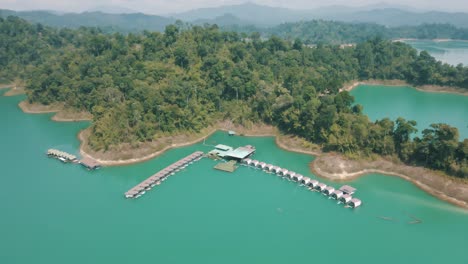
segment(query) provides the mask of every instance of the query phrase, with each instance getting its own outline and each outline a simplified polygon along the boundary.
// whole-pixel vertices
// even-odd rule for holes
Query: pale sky
[[[39,9],[65,11],[70,12],[79,12],[91,9],[97,6],[115,6],[127,8],[149,14],[158,14],[162,15],[170,13],[185,11],[192,9],[206,7],[211,7],[244,3],[247,0],[191,0],[187,1],[181,0],[0,0],[0,9],[25,10],[35,10]],[[361,6],[384,2],[391,4],[409,6],[425,10],[455,11],[464,12],[468,12],[468,0],[249,0],[258,4],[296,9],[312,9],[321,6],[339,5],[356,6]]]

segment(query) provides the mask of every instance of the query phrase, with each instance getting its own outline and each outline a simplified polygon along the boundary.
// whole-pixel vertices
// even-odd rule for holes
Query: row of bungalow
[[[53,157],[58,159],[62,161],[63,162],[76,162],[78,161],[76,156],[63,151],[58,150],[54,149],[50,149],[46,152],[49,157]]]
[[[352,197],[356,189],[348,185],[345,185],[337,189],[331,186],[327,186],[326,184],[318,182],[318,181],[302,175],[293,171],[288,170],[277,166],[256,160],[247,158],[242,160],[242,163],[246,165],[261,169],[268,172],[273,173],[304,185],[309,187],[311,190],[315,190],[320,192],[327,196],[337,200],[342,203],[354,208],[358,207],[363,203],[360,199]]]
[[[203,156],[204,152],[198,151],[172,164],[158,172],[132,188],[125,193],[125,198],[137,198],[144,194],[155,186],[158,185],[168,177],[172,175],[196,161],[200,160]]]

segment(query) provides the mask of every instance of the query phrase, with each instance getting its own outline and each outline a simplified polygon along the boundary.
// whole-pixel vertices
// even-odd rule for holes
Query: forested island
[[[378,79],[383,80],[403,80],[413,85],[434,85],[458,87],[468,89],[468,68],[460,65],[455,67],[437,61],[426,52],[419,53],[407,44],[376,38],[359,43],[354,47],[341,48],[337,45],[320,44],[312,48],[305,46],[301,40],[287,41],[275,36],[263,41],[256,32],[244,38],[240,33],[222,31],[215,25],[185,27],[179,24],[167,26],[164,33],[146,31],[140,34],[104,34],[97,28],[57,29],[29,23],[16,17],[0,18],[0,83],[9,83],[16,79],[26,81],[27,101],[47,105],[61,102],[68,108],[89,112],[93,117],[88,144],[94,150],[112,151],[113,147],[123,144],[136,145],[157,139],[161,135],[173,135],[186,132],[196,132],[218,121],[227,120],[247,126],[263,123],[274,126],[284,133],[296,135],[318,145],[325,151],[337,151],[355,159],[373,155],[394,156],[406,163],[443,171],[457,177],[468,178],[468,139],[460,140],[457,129],[445,124],[434,124],[415,137],[415,122],[401,118],[394,120],[385,119],[372,122],[362,112],[362,108],[347,91],[338,92],[344,84],[358,80]]]

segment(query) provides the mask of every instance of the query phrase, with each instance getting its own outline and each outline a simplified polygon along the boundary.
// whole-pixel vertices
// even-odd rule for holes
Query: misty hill
[[[77,28],[81,26],[90,27],[99,27],[107,31],[131,32],[144,30],[159,31],[163,31],[166,26],[175,22],[175,18],[170,18],[153,15],[146,15],[141,13],[123,14],[110,14],[99,12],[70,13],[60,14],[56,14],[46,11],[22,11],[18,12],[9,10],[0,10],[0,17],[17,16],[34,23],[39,23],[50,26],[57,27],[62,27]]]
[[[468,13],[454,13],[433,11],[423,12],[404,6],[394,6],[386,4],[376,4],[368,6],[359,7],[339,6],[331,6],[308,10],[296,10],[285,8],[264,6],[252,3],[244,3],[244,4],[207,8],[197,9],[173,15],[173,17],[186,21],[192,21],[204,19],[213,19],[227,14],[231,14],[243,21],[247,21],[257,26],[272,26],[287,22],[310,21],[308,20],[319,19],[349,22],[367,22],[390,26],[416,25],[432,23],[448,23],[460,27],[468,27]]]
[[[370,22],[392,27],[408,25],[418,25],[430,23],[434,23],[451,24],[458,27],[468,27],[468,13],[452,13],[433,11],[418,13],[420,12],[413,12],[392,8],[387,8],[385,9],[377,9],[373,10],[352,12],[347,13],[320,15],[319,13],[317,16],[324,19],[348,22]]]
[[[235,5],[228,5],[219,7],[207,8],[202,8],[172,15],[174,17],[186,21],[195,21],[203,19],[214,19],[225,14],[230,14],[238,18],[243,21],[249,21],[253,24],[259,26],[268,26],[277,25],[286,22],[293,22],[302,20],[311,19],[310,15],[306,12],[284,8],[259,5],[257,4],[248,2],[243,4]]]
[[[127,14],[138,13],[138,12],[132,9],[127,8],[119,6],[109,5],[100,5],[93,8],[86,10],[86,12],[100,12],[110,14]]]

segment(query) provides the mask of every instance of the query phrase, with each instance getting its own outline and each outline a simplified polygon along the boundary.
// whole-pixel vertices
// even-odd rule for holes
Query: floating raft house
[[[255,147],[248,145],[234,149],[232,147],[221,144],[217,145],[216,145],[214,150],[210,151],[209,154],[214,154],[224,159],[232,160],[241,161],[247,158],[252,155],[255,151]],[[257,163],[253,166],[257,166],[258,160]]]
[[[89,170],[94,170],[100,168],[101,166],[98,162],[92,159],[85,157],[79,161],[80,164]]]
[[[77,161],[77,157],[75,155],[69,154],[69,153],[54,149],[50,149],[47,151],[47,155],[50,157],[54,157],[59,159],[65,162],[75,162]]]
[[[147,191],[151,190],[154,186],[158,185],[168,177],[177,171],[181,169],[191,163],[197,161],[201,159],[204,153],[200,151],[197,151],[186,157],[170,165],[151,176],[126,192],[125,195],[126,198],[137,198],[144,194]]]

